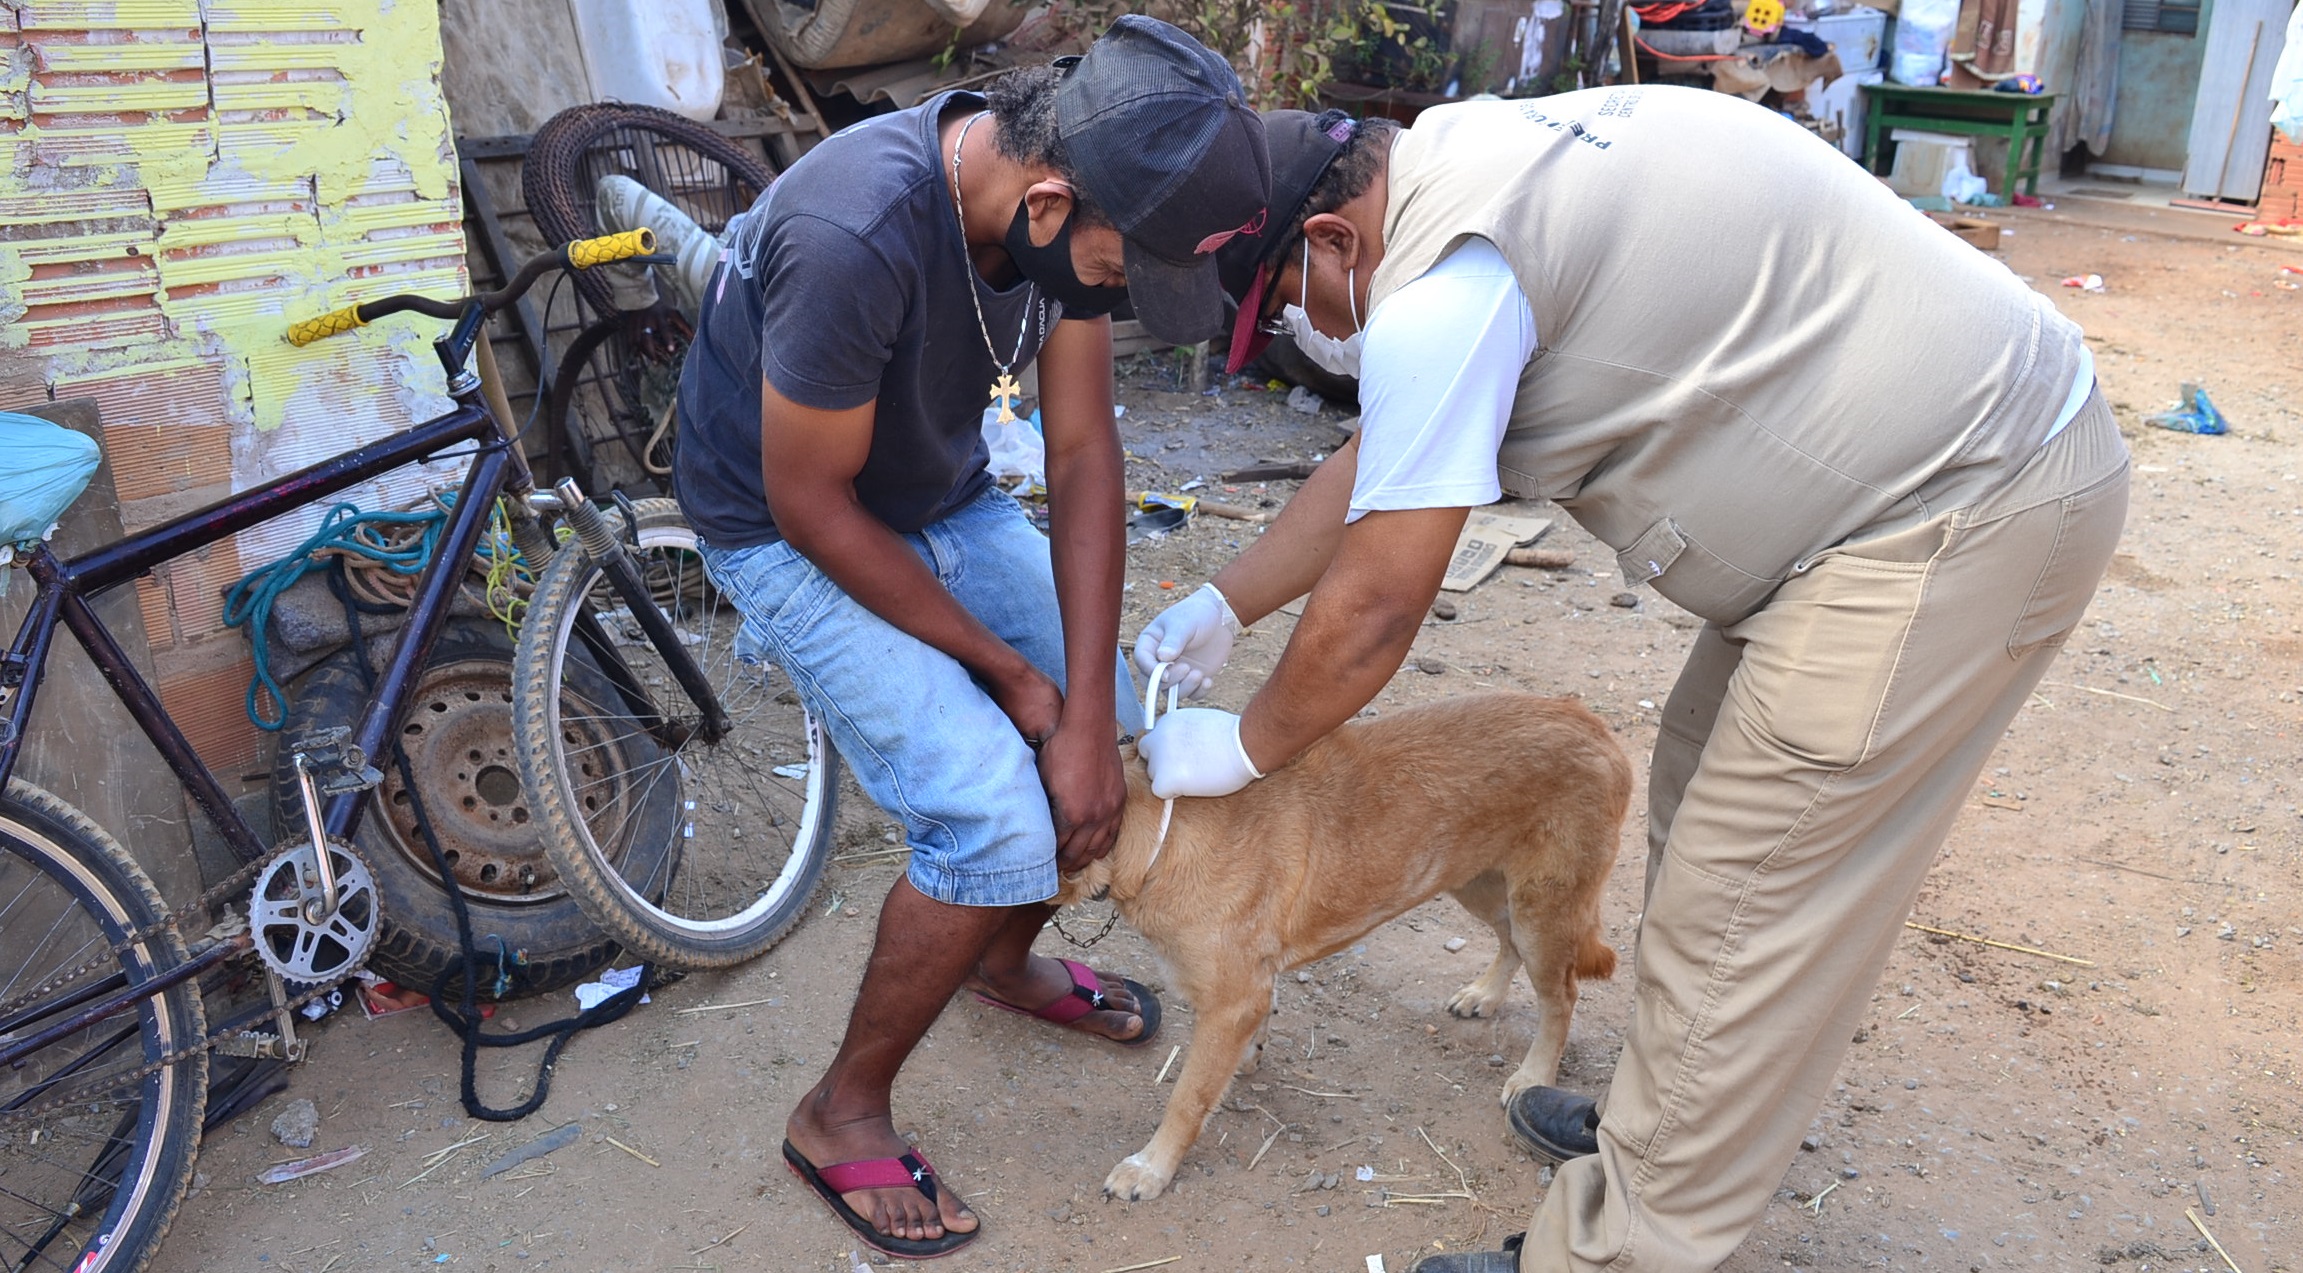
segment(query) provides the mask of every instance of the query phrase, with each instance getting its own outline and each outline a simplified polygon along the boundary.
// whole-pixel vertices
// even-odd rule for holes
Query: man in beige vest
[[[1428,1257],[1427,1272],[1713,1269],[1753,1226],[1819,1108],[1924,876],[1993,747],[2082,614],[2118,538],[2126,503],[2128,461],[2076,327],[1999,264],[1936,227],[1826,145],[1774,114],[1721,94],[1632,87],[1430,109],[1410,129],[1288,112],[1266,117],[1275,181],[1271,225],[1232,244],[1236,366],[1266,333],[1289,329],[1312,358],[1359,379],[1364,423],[1245,554],[1146,628],[1135,654],[1204,692],[1239,626],[1311,594],[1277,669],[1240,714],[1197,708],[1168,714],[1142,743],[1158,795],[1222,796],[1274,770],[1367,705],[1409,651],[1470,508],[1508,494],[1552,499],[1616,551],[1623,572],[1707,620],[1664,711],[1650,779],[1649,844],[1633,1020],[1603,1101],[1536,1087],[1510,1101],[1512,1129],[1560,1169],[1525,1233],[1502,1250]]]

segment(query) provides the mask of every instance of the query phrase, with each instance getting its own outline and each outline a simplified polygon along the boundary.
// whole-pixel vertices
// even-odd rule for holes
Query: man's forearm
[[[1352,528],[1326,573],[1321,577],[1275,671],[1243,713],[1239,739],[1253,763],[1265,774],[1292,760],[1302,749],[1357,714],[1394,675],[1410,649],[1437,589],[1468,510],[1459,508],[1372,513]]]
[[[1041,382],[1050,512],[1052,566],[1066,654],[1065,717],[1094,727],[1116,720],[1112,670],[1118,642],[1120,593],[1125,571],[1123,452],[1114,420],[1112,362],[1108,319],[1061,321],[1042,352]]]
[[[1283,509],[1276,522],[1239,557],[1216,574],[1214,581],[1242,625],[1250,625],[1312,589],[1328,568],[1343,533],[1356,472],[1357,436],[1332,453]]]
[[[1124,501],[1124,479],[1116,437],[1109,448],[1083,448],[1059,456],[1050,455],[1051,557],[1067,662],[1066,718],[1082,712],[1087,721],[1116,720],[1113,671],[1119,626],[1119,596],[1125,568],[1124,523],[1118,512]]]
[[[901,538],[854,499],[852,491],[819,493],[816,498],[779,503],[779,526],[790,543],[848,596],[896,628],[949,655],[978,676],[995,685],[1010,682],[1031,670],[1028,660],[996,636],[959,603]]]

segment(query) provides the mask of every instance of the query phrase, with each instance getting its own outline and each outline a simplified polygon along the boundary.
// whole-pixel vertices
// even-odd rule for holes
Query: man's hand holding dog
[[[1139,751],[1146,761],[1154,795],[1165,800],[1180,796],[1213,797],[1228,795],[1264,776],[1252,762],[1240,740],[1240,716],[1219,709],[1193,708],[1168,713],[1138,742]]]

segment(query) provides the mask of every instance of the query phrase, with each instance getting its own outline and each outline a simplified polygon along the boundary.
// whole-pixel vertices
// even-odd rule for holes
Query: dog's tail
[[[1578,979],[1609,979],[1615,973],[1618,958],[1616,952],[1601,939],[1596,924],[1584,933],[1578,948],[1574,973]]]

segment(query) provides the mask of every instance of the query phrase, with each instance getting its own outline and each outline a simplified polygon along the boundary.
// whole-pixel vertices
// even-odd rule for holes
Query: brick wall
[[[2303,146],[2290,141],[2282,134],[2274,131],[2255,219],[2275,224],[2303,222]]]
[[[439,91],[438,6],[389,0],[0,0],[0,394],[97,398],[126,526],[143,528],[446,409],[426,322],[401,317],[303,351],[278,339],[287,320],[395,290],[451,296],[465,288],[459,202],[446,108]],[[138,585],[165,702],[210,763],[228,776],[255,765],[260,740],[240,708],[249,670],[244,639],[220,626],[221,588],[302,540],[314,515],[283,520],[168,565]],[[347,496],[364,507],[406,506],[439,476],[406,472]]]

